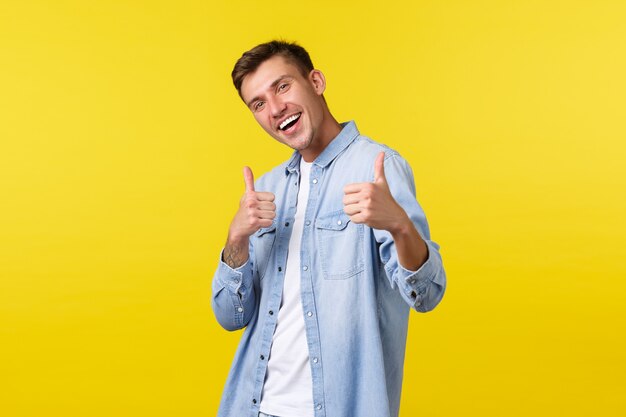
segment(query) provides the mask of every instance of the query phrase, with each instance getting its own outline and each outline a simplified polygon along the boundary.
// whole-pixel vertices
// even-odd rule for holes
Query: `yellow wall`
[[[244,50],[276,36],[301,41],[328,78],[327,100],[340,120],[355,119],[364,133],[399,150],[413,165],[420,201],[428,214],[434,239],[441,244],[449,279],[448,293],[437,310],[427,315],[412,314],[401,416],[621,416],[626,414],[625,316],[626,110],[626,4],[621,1],[335,1],[303,2],[218,1],[5,1],[0,2],[0,415],[10,417],[213,416],[240,333],[227,333],[216,324],[210,309],[210,279],[242,189],[241,166],[250,165],[258,176],[291,154],[265,135],[239,100],[228,77],[233,64]]]

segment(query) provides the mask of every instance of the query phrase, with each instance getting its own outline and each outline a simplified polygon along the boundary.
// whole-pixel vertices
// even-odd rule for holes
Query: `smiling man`
[[[308,53],[297,44],[275,41],[259,45],[242,55],[232,73],[234,85],[257,121],[270,136],[295,150],[291,158],[254,182],[251,168],[243,167],[245,191],[231,225],[212,285],[212,306],[218,322],[229,331],[245,328],[223,393],[218,417],[396,417],[399,409],[409,311],[429,312],[441,301],[447,284],[438,245],[431,240],[425,216],[416,199],[412,172],[407,162],[395,151],[360,134],[354,122],[338,123],[330,112],[323,94],[327,83],[322,72],[314,68]]]

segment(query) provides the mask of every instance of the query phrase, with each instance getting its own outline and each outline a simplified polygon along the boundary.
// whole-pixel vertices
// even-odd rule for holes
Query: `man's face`
[[[243,80],[241,88],[241,94],[244,101],[253,113],[256,120],[270,136],[296,150],[301,151],[316,145],[316,141],[324,116],[324,102],[322,96],[325,85],[325,81],[321,72],[314,70],[307,77],[303,76],[297,67],[281,56],[274,56],[261,64],[256,71],[247,75]]]

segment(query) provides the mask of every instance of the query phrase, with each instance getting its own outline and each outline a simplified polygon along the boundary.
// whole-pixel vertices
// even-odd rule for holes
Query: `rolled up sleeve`
[[[223,250],[221,251],[217,269],[214,275],[212,283],[212,307],[217,320],[221,326],[228,330],[237,330],[246,326],[252,315],[255,307],[256,301],[253,282],[253,274],[252,263],[249,258],[246,263],[235,270],[222,261]]]

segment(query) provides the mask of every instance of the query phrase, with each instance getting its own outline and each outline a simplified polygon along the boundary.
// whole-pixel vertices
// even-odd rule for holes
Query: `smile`
[[[289,117],[279,124],[279,129],[283,131],[288,129],[292,126],[298,121],[301,116],[302,113],[298,113]]]

